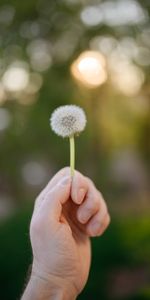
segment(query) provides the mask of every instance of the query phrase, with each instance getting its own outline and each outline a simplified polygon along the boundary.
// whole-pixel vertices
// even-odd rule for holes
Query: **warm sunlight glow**
[[[71,72],[73,76],[83,84],[89,87],[93,88],[98,86],[102,84],[106,81],[107,77],[106,66],[105,57],[100,53],[96,51],[85,51],[75,60],[71,66]]]

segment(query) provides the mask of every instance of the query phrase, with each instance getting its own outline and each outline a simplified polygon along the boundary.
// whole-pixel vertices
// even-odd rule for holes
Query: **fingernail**
[[[82,188],[80,188],[77,194],[77,199],[76,199],[78,204],[81,204],[84,198],[85,194],[85,190]]]
[[[69,178],[71,177],[67,176],[65,177],[60,181],[60,185],[65,186],[69,184],[71,179]]]

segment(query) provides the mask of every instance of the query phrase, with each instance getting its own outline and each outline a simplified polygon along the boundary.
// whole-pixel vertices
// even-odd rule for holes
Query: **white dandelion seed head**
[[[56,109],[52,114],[51,119],[50,117],[50,122],[52,130],[58,135],[64,137],[69,137],[73,135],[77,135],[82,131],[84,130],[86,123],[86,116],[82,108],[79,107],[75,105],[64,105],[66,106],[61,106]]]

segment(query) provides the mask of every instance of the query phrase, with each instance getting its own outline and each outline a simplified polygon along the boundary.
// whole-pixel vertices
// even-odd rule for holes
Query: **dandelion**
[[[64,138],[68,137],[70,141],[70,161],[71,175],[72,177],[74,173],[75,163],[75,146],[74,137],[79,135],[84,129],[86,124],[86,117],[84,112],[83,109],[75,105],[66,105],[64,106],[58,107],[52,114],[51,119],[50,117],[50,122],[52,130],[58,135]]]

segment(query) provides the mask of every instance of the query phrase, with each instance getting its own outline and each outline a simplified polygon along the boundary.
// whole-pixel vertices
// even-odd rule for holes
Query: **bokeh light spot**
[[[40,72],[45,71],[50,67],[52,63],[52,59],[50,51],[50,44],[49,42],[42,39],[36,39],[29,43],[29,44],[27,48],[27,52],[30,58],[30,61],[33,69]]]
[[[46,175],[46,171],[43,165],[40,163],[36,161],[29,161],[23,166],[22,170],[22,174],[23,178],[27,184],[34,186],[37,186],[42,184],[45,180],[47,173]]]
[[[99,8],[100,7],[94,6],[88,6],[84,8],[81,12],[81,19],[85,25],[91,26],[95,26],[102,22],[103,20],[103,16]]]
[[[71,71],[73,76],[83,84],[89,87],[93,88],[98,86],[104,83],[105,82],[107,78],[106,65],[105,59],[103,55],[98,52],[94,51],[86,51],[82,53],[81,53],[79,57],[75,60],[71,66]]]
[[[2,80],[3,86],[4,84],[5,89],[11,92],[15,92],[23,90],[27,87],[29,80],[29,74],[27,70],[24,66],[12,64],[13,65],[10,65],[4,74]]]
[[[2,23],[6,25],[12,24],[11,23],[13,20],[15,13],[15,8],[13,6],[9,5],[5,5],[1,7],[0,12],[0,23]]]

